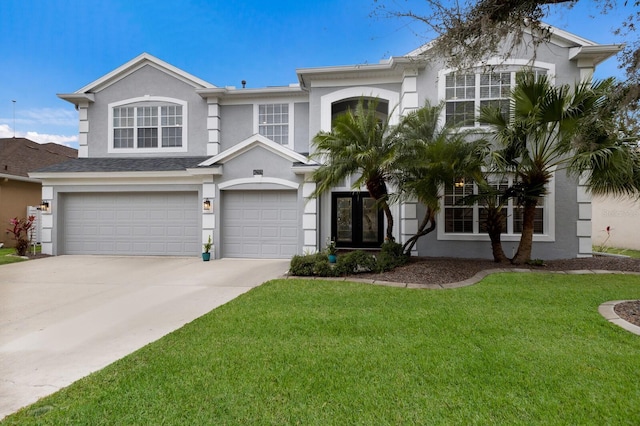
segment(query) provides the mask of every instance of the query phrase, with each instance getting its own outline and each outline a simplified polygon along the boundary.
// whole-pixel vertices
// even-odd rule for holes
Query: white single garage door
[[[200,245],[199,208],[197,192],[151,192],[145,193],[77,193],[63,195],[60,244],[63,254],[148,255],[197,255],[201,252]]]
[[[250,258],[290,258],[297,253],[299,229],[297,191],[270,191],[223,191],[222,200],[221,236],[222,244],[221,251],[223,257]]]

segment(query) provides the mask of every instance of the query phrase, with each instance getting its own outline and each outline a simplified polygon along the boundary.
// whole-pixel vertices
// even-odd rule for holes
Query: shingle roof
[[[77,157],[77,150],[61,145],[53,143],[40,144],[24,138],[2,138],[0,141],[0,174],[28,177],[28,173],[44,167],[63,162],[65,162]]]
[[[163,157],[155,157],[153,158],[81,158],[47,167],[37,170],[37,172],[54,173],[83,172],[120,172],[143,171],[178,171],[198,167],[196,166],[210,157],[175,157],[171,158]]]

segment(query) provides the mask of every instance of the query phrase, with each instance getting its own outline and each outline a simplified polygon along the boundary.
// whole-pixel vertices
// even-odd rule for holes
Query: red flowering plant
[[[32,228],[35,220],[35,216],[30,216],[26,219],[18,219],[17,217],[10,220],[10,222],[13,227],[11,228],[7,228],[7,231],[12,233],[16,242],[16,251],[19,256],[25,256],[28,250],[30,241],[30,231]]]

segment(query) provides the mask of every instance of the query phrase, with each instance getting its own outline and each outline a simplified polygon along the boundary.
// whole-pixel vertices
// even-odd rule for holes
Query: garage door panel
[[[134,255],[195,255],[200,253],[199,210],[198,196],[196,192],[188,193],[111,193],[89,194],[66,194],[63,199],[63,221],[61,241],[62,252],[69,254],[111,254]]]
[[[222,253],[224,257],[288,258],[297,253],[299,230],[299,220],[297,191],[224,191],[221,200],[221,225]]]
[[[280,229],[281,235],[281,237],[289,239],[290,238],[297,238],[298,232],[297,228],[293,228],[283,227]]]

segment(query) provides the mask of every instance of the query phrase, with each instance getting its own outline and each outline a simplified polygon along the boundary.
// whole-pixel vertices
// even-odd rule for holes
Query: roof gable
[[[74,92],[74,94],[83,94],[89,92],[98,92],[106,88],[145,66],[149,65],[172,76],[177,79],[197,89],[210,88],[215,88],[215,86],[184,71],[147,53],[143,53],[133,59],[100,78],[94,81]]]
[[[228,149],[218,154],[199,164],[200,167],[222,164],[255,148],[260,147],[292,162],[298,162],[307,165],[316,164],[305,156],[280,145],[259,134],[255,134],[250,137]]]

